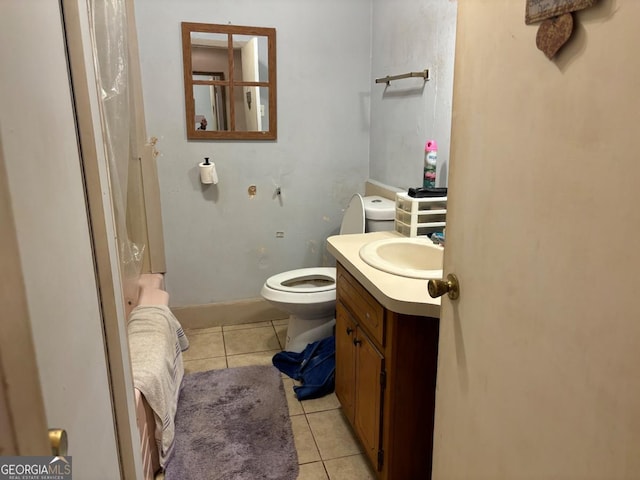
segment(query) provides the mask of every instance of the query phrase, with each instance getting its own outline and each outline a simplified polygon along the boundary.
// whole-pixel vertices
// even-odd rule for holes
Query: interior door
[[[638,297],[640,210],[640,163],[637,156],[640,149],[640,58],[630,51],[640,43],[640,2],[602,1],[574,15],[576,27],[572,39],[551,62],[536,47],[537,25],[524,25],[525,1],[501,0],[488,1],[459,0],[454,87],[451,162],[444,273],[455,273],[460,281],[460,297],[456,302],[443,297],[440,334],[435,420],[433,479],[616,479],[637,477],[640,467],[640,374],[640,303]]]
[[[116,440],[112,382],[114,366],[108,364],[104,336],[103,309],[97,284],[92,239],[96,233],[90,231],[74,112],[74,95],[70,87],[60,3],[41,0],[30,2],[11,2],[4,4],[0,22],[0,122],[1,154],[7,175],[8,204],[13,215],[17,248],[14,254],[21,278],[13,271],[3,269],[4,282],[24,282],[24,296],[30,321],[23,319],[22,324],[29,322],[37,366],[25,382],[38,373],[46,420],[49,426],[67,429],[69,437],[69,453],[73,458],[73,472],[77,478],[137,478],[122,474],[119,450],[127,449]],[[46,438],[45,420],[38,415],[43,403],[33,395],[24,395],[21,400],[25,408],[33,408],[38,425],[23,421],[13,415],[13,427],[20,431],[28,425],[42,430],[42,438]],[[21,342],[12,333],[18,320],[2,321],[4,342]],[[22,361],[32,362],[33,353],[26,353]],[[3,358],[2,368],[9,370],[13,367]],[[118,418],[120,425],[127,425],[125,415]],[[4,355],[9,352],[1,345]]]

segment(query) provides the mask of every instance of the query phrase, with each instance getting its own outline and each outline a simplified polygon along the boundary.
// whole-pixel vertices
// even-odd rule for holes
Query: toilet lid
[[[348,206],[344,214],[339,234],[348,234],[365,233],[365,213],[363,197],[356,193],[352,197]]]
[[[273,276],[267,279],[266,284],[269,288],[280,291],[306,293],[314,293],[335,290],[336,286],[336,269],[331,267],[318,267],[314,268],[307,268],[288,271]]]

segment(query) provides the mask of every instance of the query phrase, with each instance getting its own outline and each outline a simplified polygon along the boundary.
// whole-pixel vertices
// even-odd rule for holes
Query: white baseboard
[[[288,318],[288,314],[274,307],[262,298],[226,302],[170,308],[184,329],[207,328],[217,326],[233,325],[275,320]]]

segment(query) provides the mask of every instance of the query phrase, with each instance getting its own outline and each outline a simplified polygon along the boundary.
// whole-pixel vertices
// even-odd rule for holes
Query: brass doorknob
[[[67,456],[68,449],[67,436],[66,430],[62,429],[57,429],[53,428],[48,430],[48,434],[51,447],[51,451],[53,456]]]
[[[434,298],[440,297],[446,293],[452,301],[458,298],[460,294],[460,289],[457,277],[453,274],[448,274],[447,279],[433,279],[428,281],[428,292],[431,297]]]

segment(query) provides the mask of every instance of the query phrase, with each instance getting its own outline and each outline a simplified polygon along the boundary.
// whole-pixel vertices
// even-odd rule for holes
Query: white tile
[[[264,321],[262,322],[258,322],[243,324],[227,325],[222,327],[222,330],[226,332],[228,331],[239,330],[254,328],[269,326],[271,326],[271,321]]]
[[[289,409],[289,415],[291,416],[304,414],[303,408],[301,402],[296,398],[293,390],[294,382],[293,380],[287,377],[288,378],[283,378],[283,384],[286,396]]]
[[[195,335],[211,333],[218,333],[222,332],[222,327],[220,326],[216,326],[214,327],[203,328],[195,329],[184,329],[185,333],[188,337],[191,335]]]
[[[290,416],[296,450],[298,455],[298,462],[301,464],[315,462],[320,460],[320,455],[305,416],[304,415]]]
[[[183,359],[186,361],[207,358],[216,357],[225,355],[225,350],[223,340],[222,333],[207,333],[203,334],[193,335],[189,337],[189,348],[183,354]]]
[[[194,360],[184,361],[184,367],[185,373],[191,373],[207,371],[227,368],[227,364],[226,357],[213,357],[209,358]]]
[[[280,345],[280,348],[284,350],[285,348],[286,343],[287,331],[288,326],[286,325],[274,325],[275,332]]]
[[[330,410],[322,412],[312,413],[306,415],[314,438],[317,444],[322,459],[324,460],[361,453],[362,449],[345,417],[342,414],[340,410]]]
[[[274,350],[279,350],[280,346],[273,327],[270,324],[269,326],[229,331],[223,330],[224,341],[227,355],[232,355]]]
[[[341,405],[336,396],[335,393],[331,393],[322,397],[314,399],[304,400],[301,402],[305,413],[311,413],[329,410],[339,409]]]
[[[269,351],[257,352],[227,356],[227,362],[229,367],[235,367],[255,365],[272,365],[272,357],[281,350],[271,350]]]
[[[329,475],[329,480],[375,480],[376,477],[367,460],[363,454],[361,454],[328,460],[324,462],[325,467]]]
[[[299,465],[299,474],[297,480],[328,480],[328,478],[324,466],[322,462],[315,462]]]

